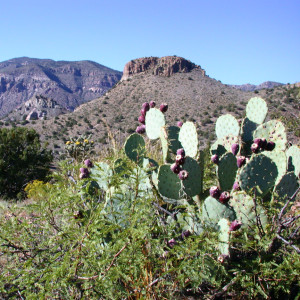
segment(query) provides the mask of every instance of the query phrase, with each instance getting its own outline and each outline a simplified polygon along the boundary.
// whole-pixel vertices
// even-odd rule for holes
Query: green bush
[[[1,128],[0,133],[0,196],[5,198],[22,197],[23,190],[28,182],[37,179],[44,180],[49,173],[50,164],[52,160],[52,156],[50,152],[42,148],[40,143],[39,136],[32,128],[31,130],[19,127],[11,129]]]

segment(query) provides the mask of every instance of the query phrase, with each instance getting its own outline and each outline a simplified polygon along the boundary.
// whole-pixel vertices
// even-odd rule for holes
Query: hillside
[[[48,142],[58,155],[63,150],[65,142],[71,137],[76,137],[83,134],[87,135],[91,134],[98,150],[105,148],[109,131],[114,133],[118,142],[123,143],[125,137],[135,130],[138,124],[138,116],[143,102],[153,100],[159,105],[164,102],[170,105],[166,115],[168,124],[175,125],[178,120],[184,121],[189,120],[197,123],[201,147],[205,146],[208,140],[214,140],[214,123],[219,116],[228,112],[239,118],[243,117],[245,106],[249,99],[254,96],[261,96],[267,100],[271,117],[279,113],[278,117],[284,117],[288,124],[290,140],[297,141],[299,122],[297,117],[300,97],[299,88],[295,86],[279,86],[273,89],[263,89],[255,92],[245,92],[210,78],[202,68],[182,58],[174,57],[165,57],[160,59],[156,58],[145,58],[134,60],[125,65],[123,79],[101,97],[81,105],[72,112],[50,120],[30,121],[26,126],[34,127],[41,135],[43,140]]]
[[[35,95],[42,95],[46,97],[54,99],[58,104],[67,109],[72,110],[79,105],[83,103],[101,96],[104,93],[120,80],[122,73],[111,69],[97,63],[90,61],[55,61],[48,59],[38,59],[25,57],[21,57],[2,62],[0,62],[0,118],[4,116],[17,107]]]

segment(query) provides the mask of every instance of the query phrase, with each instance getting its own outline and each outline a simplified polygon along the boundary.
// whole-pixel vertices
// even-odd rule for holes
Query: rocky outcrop
[[[55,61],[47,59],[37,59],[25,57],[8,60],[4,62],[0,62],[0,118],[10,112],[15,108],[25,102],[36,94],[44,95],[57,101],[62,107],[73,110],[81,104],[101,96],[106,92],[120,80],[122,73],[111,69],[97,63],[90,61],[79,61],[75,62],[65,61]]]
[[[181,72],[186,73],[196,68],[201,70],[204,77],[206,72],[200,68],[202,67],[196,65],[190,61],[185,59],[181,57],[173,56],[167,56],[162,58],[154,57],[148,57],[132,60],[125,65],[122,78],[121,80],[126,80],[135,74],[148,71],[152,72],[152,74],[157,75],[165,76],[167,77],[171,76],[175,73]]]

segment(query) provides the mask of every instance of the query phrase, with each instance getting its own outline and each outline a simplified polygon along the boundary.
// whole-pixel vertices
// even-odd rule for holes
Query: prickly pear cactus
[[[165,117],[163,113],[158,109],[154,108],[150,108],[150,109],[146,114],[145,121],[146,129],[146,133],[149,139],[154,140],[159,138],[161,133],[161,127],[165,126]]]
[[[298,178],[297,177],[294,172],[290,172],[281,177],[281,178],[277,185],[275,186],[273,196],[273,201],[276,200],[285,201],[289,198],[295,193],[299,186]]]
[[[232,144],[239,144],[241,143],[239,137],[231,135],[227,135],[222,138],[217,140],[211,147],[211,155],[216,154],[220,157],[227,152],[230,152]]]
[[[186,156],[189,156],[193,158],[197,158],[199,151],[198,137],[196,128],[193,122],[185,122],[180,129],[178,138],[181,143],[183,148],[184,148]]]
[[[237,164],[237,160],[235,156],[231,153],[225,153],[220,159],[217,168],[217,172],[219,183],[221,190],[226,191],[230,191],[235,181],[236,175],[238,169]]]
[[[257,124],[262,124],[264,121],[266,117],[268,110],[266,102],[262,98],[258,97],[254,97],[250,99],[246,107],[246,117],[251,121]]]
[[[221,116],[217,119],[215,129],[218,140],[224,137],[229,135],[238,136],[240,131],[240,127],[238,122],[235,117],[229,114],[228,114]]]
[[[230,255],[230,243],[229,245],[230,239],[230,233],[231,235],[230,226],[230,221],[224,218],[221,218],[217,225],[219,226],[219,241],[218,248],[221,254],[228,256]]]
[[[220,203],[219,201],[214,198],[210,196],[205,199],[205,200],[202,206],[202,221],[205,224],[211,225],[217,228],[216,226],[221,218],[225,218],[231,221],[235,220],[236,216],[235,212],[232,207],[228,206],[230,205]]]
[[[293,145],[295,146],[291,146],[286,152],[287,162],[287,167],[288,171],[293,171],[297,177],[298,176],[300,175],[300,150],[299,146]]]
[[[257,202],[256,205],[256,210],[255,212],[253,198],[242,191],[238,191],[240,192],[236,192],[232,193],[232,197],[229,203],[233,208],[236,214],[236,218],[240,221],[242,222],[242,227],[247,228],[255,227],[257,223],[257,216],[259,217],[262,227],[266,226],[268,222],[267,216],[263,208]]]
[[[136,133],[133,133],[133,134],[129,136],[125,142],[124,147],[125,153],[128,157],[128,158],[137,163],[138,163],[143,160],[143,159],[145,152],[145,143],[144,138],[140,135]]]
[[[168,147],[168,149],[171,153],[176,154],[177,149],[183,148],[179,140],[179,134],[180,128],[176,126],[165,126],[161,128],[162,134],[161,132],[161,136],[166,139]]]
[[[272,151],[278,151],[282,150],[283,152],[286,148],[287,140],[285,129],[285,128],[282,122],[277,120],[271,120],[258,126],[256,130],[253,133],[253,139],[258,138],[264,138],[275,143],[275,149]]]
[[[274,185],[278,175],[278,170],[276,164],[268,157],[262,154],[259,154],[252,157],[248,163],[242,168],[239,176],[239,180],[241,188],[248,193],[252,193],[254,188],[257,195],[262,196],[266,195],[271,189]]]

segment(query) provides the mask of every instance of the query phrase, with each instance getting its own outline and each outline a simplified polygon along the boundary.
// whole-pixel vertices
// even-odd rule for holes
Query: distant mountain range
[[[116,71],[97,63],[90,61],[55,61],[48,59],[39,59],[24,57],[4,61],[0,63],[0,117],[5,115],[35,95],[40,95],[54,99],[61,106],[71,111],[81,104],[101,96],[119,81],[123,72]]]
[[[274,88],[274,87],[283,85],[283,83],[275,82],[271,81],[267,81],[257,85],[250,84],[236,85],[230,85],[233,87],[241,90],[244,91],[252,92],[256,90],[267,89],[269,89]]]

